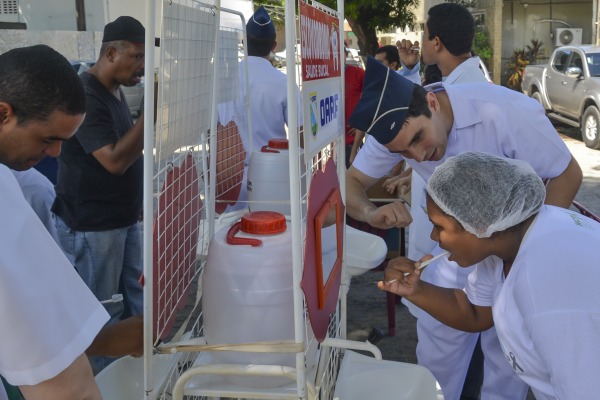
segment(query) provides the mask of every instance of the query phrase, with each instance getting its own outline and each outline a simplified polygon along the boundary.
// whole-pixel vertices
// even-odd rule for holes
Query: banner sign
[[[344,134],[344,122],[342,118],[344,103],[342,92],[341,70],[344,66],[344,60],[340,59],[339,36],[339,20],[328,14],[307,4],[301,0],[300,5],[301,52],[302,68],[302,92],[304,121],[303,122],[306,145],[305,151],[312,156],[334,141],[337,137]]]
[[[303,82],[317,79],[321,79],[341,76],[341,69],[344,65],[344,59],[340,60],[340,41],[339,21],[337,18],[330,15],[307,4],[303,1],[300,1],[301,57],[302,55],[302,78]]]

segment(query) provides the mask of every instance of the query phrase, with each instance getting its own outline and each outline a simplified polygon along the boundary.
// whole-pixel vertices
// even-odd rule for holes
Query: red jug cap
[[[240,231],[251,234],[269,235],[278,234],[284,232],[287,228],[285,216],[280,213],[272,211],[256,211],[245,214],[241,219],[241,224]]]
[[[268,142],[268,147],[272,149],[287,150],[289,149],[289,141],[286,139],[270,139]]]

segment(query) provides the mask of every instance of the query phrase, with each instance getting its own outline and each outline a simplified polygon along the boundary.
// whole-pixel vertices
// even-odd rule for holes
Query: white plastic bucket
[[[237,223],[216,233],[210,244],[202,282],[203,290],[204,333],[208,344],[233,344],[294,339],[294,323],[292,278],[291,233],[282,214],[262,211],[248,213]],[[295,354],[228,352],[214,352],[215,363],[258,364],[268,364],[295,367]],[[280,386],[291,382],[286,378],[229,376],[228,381],[239,385],[262,388]],[[241,240],[242,244],[232,243],[234,239]]]
[[[288,139],[271,139],[267,146],[263,146],[261,150],[252,152],[249,162],[248,169],[247,191],[249,203],[249,209],[252,211],[273,211],[281,213],[285,215],[290,215],[290,184]]]

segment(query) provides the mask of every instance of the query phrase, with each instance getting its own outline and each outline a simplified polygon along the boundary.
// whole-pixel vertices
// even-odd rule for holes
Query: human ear
[[[14,114],[14,111],[11,105],[5,102],[0,102],[0,124],[6,124]]]
[[[432,112],[437,111],[439,111],[440,107],[439,101],[434,93],[430,92],[429,91],[426,95],[426,100],[429,107]]]

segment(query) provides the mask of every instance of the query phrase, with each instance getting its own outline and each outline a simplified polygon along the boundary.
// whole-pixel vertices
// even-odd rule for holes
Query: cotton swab
[[[421,270],[432,262],[444,256],[446,256],[450,254],[450,252],[449,251],[445,251],[429,259],[424,261],[415,269],[420,270]],[[393,282],[397,281],[397,279],[393,279],[388,281],[384,281],[384,283],[389,284],[393,283]],[[406,276],[410,274],[409,272],[405,272],[403,276]]]

